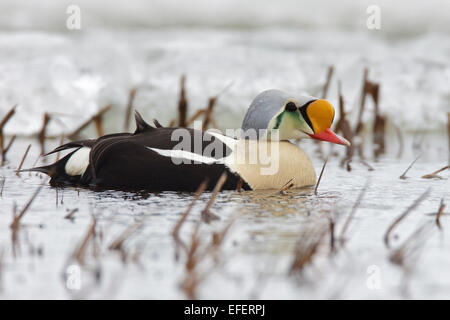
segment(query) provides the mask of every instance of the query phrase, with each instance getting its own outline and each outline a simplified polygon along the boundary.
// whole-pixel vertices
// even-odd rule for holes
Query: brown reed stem
[[[124,127],[124,131],[128,131],[129,129],[129,125],[132,111],[133,107],[133,104],[136,92],[136,88],[134,88],[130,90],[128,100],[126,109]]]
[[[16,135],[13,135],[9,141],[8,145],[2,150],[1,151],[2,157],[1,162],[1,166],[3,166],[6,160],[6,156],[9,150],[14,142],[16,138]]]
[[[450,166],[446,166],[442,168],[433,172],[434,173],[424,175],[423,177],[422,175],[422,178],[427,179],[436,178],[441,179],[443,178],[438,175],[438,173],[439,173],[445,170],[450,169]]]
[[[97,126],[97,133],[99,134],[100,129],[99,126],[101,127],[102,126],[97,123],[101,123],[101,119],[104,114],[105,113],[109,110],[111,109],[111,105],[107,105],[101,109],[94,115],[86,121],[76,129],[70,134],[69,133],[68,138],[72,140],[77,138],[83,129],[84,130],[91,122],[95,122]]]
[[[294,186],[294,183],[291,182],[295,179],[293,178],[292,178],[286,182],[279,191],[278,193],[283,194],[285,194],[286,191],[290,189]]]
[[[31,198],[17,216],[15,214],[12,222],[10,226],[10,228],[14,230],[18,230],[20,221],[26,213],[27,211],[30,207],[32,203],[35,199],[41,190],[43,186],[44,185],[40,185],[33,194]]]
[[[390,235],[396,226],[405,218],[409,215],[411,211],[415,208],[429,195],[431,189],[427,189],[421,196],[414,201],[412,205],[407,208],[399,217],[397,217],[389,227],[386,232],[384,237],[384,241],[387,248],[391,247],[390,246],[389,239],[390,241]]]
[[[345,243],[345,234],[351,222],[352,221],[357,210],[360,205],[369,185],[369,181],[367,181],[359,194],[357,199],[354,204],[351,211],[346,220],[340,234],[340,238],[342,242],[342,244]]]
[[[60,137],[59,145],[61,146],[63,144],[65,136],[64,137],[64,133],[62,133]],[[59,161],[61,152],[57,152],[56,157],[56,162]]]
[[[217,97],[210,97],[208,101],[208,106],[205,111],[204,116],[204,118],[202,126],[202,130],[205,131],[207,130],[208,126],[212,119],[212,114],[216,101]]]
[[[336,132],[341,132],[344,138],[350,142],[350,147],[346,148],[346,158],[350,160],[353,156],[355,146],[353,142],[353,135],[350,123],[346,118],[345,106],[342,91],[341,82],[339,79],[338,84],[338,90],[339,104],[340,116],[335,128]]]
[[[7,153],[5,152],[4,151],[4,135],[3,131],[4,127],[6,124],[11,118],[15,113],[16,105],[10,109],[0,122],[0,149],[2,156],[2,160],[1,165],[3,165],[5,160],[3,156]]]
[[[198,110],[197,110],[195,114],[188,119],[186,123],[186,127],[188,127],[197,119],[203,114],[206,112],[204,109],[200,109]]]
[[[181,217],[174,227],[172,232],[172,236],[174,239],[177,246],[181,246],[182,248],[186,250],[187,246],[181,240],[179,237],[179,231],[186,220],[195,203],[203,193],[206,189],[208,184],[208,180],[206,178],[200,185],[196,191],[194,197]]]
[[[438,212],[436,216],[436,224],[438,227],[438,228],[442,230],[442,228],[440,222],[440,218],[442,215],[445,208],[444,199],[443,197],[441,200],[440,206]]]
[[[419,155],[407,168],[399,178],[402,179],[406,179],[406,177],[407,179],[406,174],[414,164],[420,157]]]
[[[241,177],[238,182],[236,187],[236,191],[240,193],[241,191],[242,193],[243,180]]]
[[[447,115],[447,125],[448,141],[448,152],[449,160],[448,158],[449,164],[450,166],[450,112],[448,112]]]
[[[92,216],[92,222],[87,231],[86,232],[85,236],[84,236],[75,250],[72,256],[73,258],[77,260],[79,264],[83,265],[84,263],[84,258],[87,247],[89,243],[90,239],[94,237],[95,233],[96,224],[96,220],[95,216]]]
[[[361,98],[360,106],[357,123],[356,127],[353,134],[357,135],[362,131],[363,125],[362,119],[365,107],[366,98],[367,94],[368,78],[368,72],[369,72],[368,68],[364,68],[363,78],[363,82]]]
[[[20,171],[24,162],[31,147],[31,144],[29,144],[22,158],[18,168],[15,175],[20,176]]]
[[[206,223],[210,223],[211,220],[215,220],[219,219],[219,217],[211,212],[210,210],[212,207],[216,199],[217,195],[220,191],[224,183],[226,182],[227,178],[227,174],[225,171],[219,178],[213,190],[212,196],[201,213],[202,220]]]
[[[334,66],[332,65],[328,67],[327,75],[325,84],[324,85],[322,93],[322,99],[326,99],[328,91],[332,76],[334,72]]]
[[[41,155],[45,154],[45,145],[46,135],[46,131],[48,124],[51,119],[50,115],[48,113],[44,113],[43,123],[41,129],[38,134],[38,140],[40,144],[41,148],[41,152],[40,155]]]
[[[73,209],[64,217],[64,219],[73,220],[74,218],[75,213],[79,211],[79,209],[77,208]]]
[[[143,219],[130,226],[125,230],[109,245],[108,249],[111,250],[122,250],[123,243],[132,235],[144,224],[144,223]]]
[[[2,197],[4,186],[6,181],[6,177],[2,177],[1,176],[2,180],[0,184],[0,197]]]
[[[314,190],[314,193],[317,197],[317,190],[319,185],[325,168],[328,160],[328,156],[325,160],[321,171],[317,182]]]
[[[181,76],[180,83],[180,94],[178,106],[178,126],[181,127],[186,127],[186,122],[187,114],[188,104],[186,96],[185,83],[186,77],[184,74]]]

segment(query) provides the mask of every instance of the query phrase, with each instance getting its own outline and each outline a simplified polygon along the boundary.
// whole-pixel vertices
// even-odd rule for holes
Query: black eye
[[[285,106],[285,110],[289,112],[293,112],[297,110],[297,107],[295,103],[293,102],[288,102]]]

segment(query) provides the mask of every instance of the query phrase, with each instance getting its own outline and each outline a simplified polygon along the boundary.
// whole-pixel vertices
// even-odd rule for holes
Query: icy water
[[[23,167],[31,167],[39,151],[35,140],[20,140],[13,146],[7,166],[0,168],[0,175],[6,178],[0,202],[1,299],[21,298],[68,299],[105,298],[144,299],[187,298],[189,293],[182,286],[186,279],[198,279],[192,292],[198,299],[247,298],[285,299],[436,298],[450,298],[449,254],[450,244],[447,206],[441,218],[441,231],[434,222],[442,197],[448,203],[450,196],[448,171],[441,173],[442,179],[421,179],[423,175],[447,165],[447,141],[443,135],[426,135],[420,148],[413,150],[410,137],[406,139],[404,156],[400,159],[388,156],[375,161],[367,160],[373,171],[356,159],[352,161],[350,172],[339,166],[339,160],[335,156],[329,160],[316,196],[313,189],[289,190],[281,195],[277,190],[254,192],[221,192],[211,211],[221,218],[208,224],[199,222],[197,260],[191,276],[187,277],[186,266],[187,256],[181,247],[177,251],[172,231],[193,198],[193,194],[168,192],[153,194],[110,191],[98,192],[83,189],[67,188],[57,190],[45,185],[23,218],[15,241],[10,226],[15,203],[19,212],[39,185],[46,182],[46,178],[24,172],[18,178],[14,172],[28,143],[33,145]],[[289,273],[297,243],[305,245],[320,234],[324,234],[310,263],[299,273]],[[212,193],[204,193],[180,229],[180,238],[190,249],[193,232]],[[384,234],[393,221],[422,194],[431,187],[430,194],[392,231],[389,250],[383,242]],[[92,216],[96,217],[95,238],[88,240],[81,263],[73,257],[76,248],[82,243],[92,224]],[[341,233],[358,196],[367,182],[367,188],[345,232],[345,244],[340,241]],[[109,250],[110,245],[129,227],[138,229],[122,243],[122,250]],[[406,242],[403,267],[392,262],[389,257]],[[315,153],[313,144],[301,142],[305,149],[312,157],[318,173],[323,162]],[[230,225],[221,246],[209,247],[215,232],[219,234]],[[335,221],[334,251],[330,250],[329,218]],[[422,155],[403,180],[398,178],[417,155]],[[63,218],[74,209],[73,220]],[[428,225],[426,232],[415,232],[424,225]]]
[[[124,113],[130,89],[137,88],[134,106],[146,118],[157,118],[164,124],[175,118],[181,74],[185,74],[190,115],[207,106],[208,98],[228,89],[219,96],[214,112],[222,129],[239,127],[247,108],[258,93],[266,89],[277,88],[294,94],[305,93],[320,97],[329,65],[334,65],[334,71],[327,98],[337,106],[337,80],[341,80],[346,109],[354,120],[358,110],[363,69],[369,67],[369,79],[381,83],[380,113],[388,116],[389,121],[405,130],[445,130],[450,94],[450,30],[448,21],[449,1],[437,0],[426,2],[416,0],[390,1],[301,1],[285,0],[263,5],[258,1],[207,1],[197,0],[193,2],[130,0],[129,4],[122,6],[103,0],[94,1],[40,1],[40,6],[32,5],[29,1],[5,0],[0,3],[0,93],[0,110],[3,115],[14,105],[18,105],[18,111],[5,128],[5,133],[27,135],[40,131],[44,112],[50,113],[53,119],[47,129],[50,135],[73,130],[107,104],[111,104],[114,112],[106,114],[106,126],[109,131],[122,130]],[[66,7],[71,4],[80,4],[82,24],[80,30],[68,30],[66,26]],[[367,6],[378,3],[382,11],[382,25],[380,31],[366,28]],[[369,111],[364,120],[370,119]]]
[[[261,1],[166,1],[129,0],[124,6],[110,1],[63,1],[41,0],[37,6],[25,0],[4,0],[0,2],[0,113],[2,117],[16,104],[16,113],[3,129],[6,135],[20,134],[8,155],[9,162],[0,169],[0,206],[0,298],[84,299],[89,298],[273,298],[450,298],[448,221],[450,193],[447,171],[441,173],[442,180],[420,178],[448,164],[448,144],[445,132],[450,96],[450,25],[448,21],[448,0],[419,1],[307,1],[282,0],[262,5]],[[180,245],[178,250],[171,233],[192,200],[193,194],[165,192],[155,194],[96,191],[70,188],[57,190],[48,186],[42,175],[14,173],[29,142],[33,145],[23,167],[32,167],[39,151],[38,142],[27,137],[40,131],[44,112],[51,114],[47,135],[69,133],[107,104],[113,105],[104,118],[105,133],[121,131],[130,88],[138,89],[132,106],[147,119],[157,118],[163,125],[176,118],[180,76],[185,73],[189,116],[206,106],[208,98],[221,92],[213,113],[219,128],[238,128],[250,102],[260,91],[274,87],[296,94],[304,92],[320,96],[329,65],[335,66],[327,97],[337,107],[337,80],[341,80],[346,112],[353,126],[358,115],[363,69],[369,68],[369,80],[380,83],[380,113],[387,117],[388,153],[376,161],[366,151],[366,161],[374,168],[373,172],[355,156],[349,172],[340,166],[343,148],[335,146],[341,156],[330,158],[316,196],[313,189],[238,193],[220,192],[211,211],[221,218],[208,224],[201,222],[198,231],[199,245],[192,261]],[[212,194],[204,193],[180,229],[180,239],[190,248],[201,213]],[[382,240],[390,224],[430,187],[429,195],[391,232],[389,249]],[[79,4],[82,22],[81,30],[67,30],[67,5]],[[383,19],[380,31],[366,28],[368,5],[379,5]],[[10,228],[14,210],[20,212],[38,187],[45,184],[25,214],[15,235]],[[318,174],[323,163],[313,143],[300,143],[313,160]],[[299,272],[290,272],[296,249],[304,251],[296,257],[312,260]],[[398,147],[394,127],[399,127],[405,138],[404,154],[397,159]],[[442,197],[447,202],[439,229],[434,222]],[[363,121],[372,124],[373,102],[368,100]],[[415,158],[421,155],[404,180],[398,178]],[[84,241],[96,216],[95,237]],[[116,240],[125,231],[133,231],[119,247]],[[335,223],[332,251],[329,230],[330,219]],[[366,183],[367,189],[353,214],[352,209]],[[81,134],[91,138],[95,131],[89,128]],[[56,140],[47,142],[47,150],[56,145]],[[219,234],[228,229],[222,243]],[[71,220],[63,218],[74,210]],[[122,250],[109,250],[112,244]],[[323,144],[326,155],[329,145]]]

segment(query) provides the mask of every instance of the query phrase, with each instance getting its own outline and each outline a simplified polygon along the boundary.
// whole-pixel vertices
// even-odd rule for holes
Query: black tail
[[[51,178],[52,176],[56,170],[56,167],[57,163],[55,163],[47,166],[45,166],[37,167],[25,169],[17,170],[16,172],[22,173],[23,172],[40,172],[49,175]]]
[[[148,124],[142,117],[138,111],[135,111],[135,115],[136,129],[134,133],[134,135],[147,131],[151,131],[155,130],[155,128]]]
[[[79,147],[61,159],[50,165],[31,168],[20,170],[16,172],[38,172],[43,173],[51,177],[50,184],[53,185],[59,185],[63,184],[72,185],[77,184],[81,181],[81,176],[71,176],[66,173],[65,168],[67,162],[74,152],[78,151]]]

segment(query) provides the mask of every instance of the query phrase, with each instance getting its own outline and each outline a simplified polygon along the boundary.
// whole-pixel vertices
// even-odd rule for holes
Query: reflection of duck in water
[[[233,212],[242,215],[248,214],[251,217],[263,215],[272,216],[282,216],[292,214],[305,216],[305,217],[309,215],[309,207],[314,205],[313,201],[318,198],[312,196],[312,191],[310,188],[300,189],[285,192],[281,192],[278,190],[258,190],[247,192],[235,192],[228,195],[226,199],[231,203],[238,204],[233,207]]]
[[[132,133],[121,133],[106,135],[96,139],[71,142],[58,147],[49,154],[70,149],[76,149],[55,163],[47,166],[28,169],[45,173],[51,176],[51,185],[69,185],[92,186],[112,189],[147,190],[169,190],[194,191],[205,178],[209,179],[208,189],[212,188],[222,173],[226,172],[228,177],[222,189],[235,189],[242,178],[243,189],[279,189],[292,178],[293,187],[301,187],[315,184],[316,175],[310,159],[300,148],[286,140],[293,139],[310,138],[348,145],[348,141],[334,134],[330,129],[334,116],[334,108],[326,101],[304,96],[297,99],[281,91],[269,90],[259,94],[249,107],[242,126],[246,139],[235,139],[216,132],[209,131],[205,132],[188,128],[175,128],[153,127],[148,124],[136,113],[136,131]],[[181,148],[180,137],[184,140]]]

